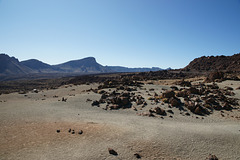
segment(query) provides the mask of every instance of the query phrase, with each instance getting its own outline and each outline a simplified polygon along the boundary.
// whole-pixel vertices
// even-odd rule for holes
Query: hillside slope
[[[20,62],[14,57],[9,57],[8,55],[4,54],[0,54],[0,75],[11,75],[22,74],[33,73],[37,73],[34,70],[24,65]]]
[[[111,72],[111,70],[103,66],[96,62],[96,59],[93,57],[89,57],[78,60],[75,60],[64,63],[58,65],[54,65],[54,67],[58,68],[64,71],[65,72],[70,72],[74,73],[78,72],[89,73],[100,73]]]
[[[197,58],[190,62],[183,70],[194,71],[213,71],[217,70],[226,71],[240,71],[240,53],[229,56],[207,56],[209,57],[204,56],[199,58]]]

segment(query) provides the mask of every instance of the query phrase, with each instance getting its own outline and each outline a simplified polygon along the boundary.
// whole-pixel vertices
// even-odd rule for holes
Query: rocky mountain
[[[8,55],[4,54],[0,54],[0,76],[14,76],[21,75],[36,74],[40,75],[41,74],[48,74],[52,73],[61,74],[80,74],[99,73],[114,72],[110,70],[110,69],[103,66],[96,62],[96,59],[93,57],[88,57],[83,59],[70,61],[68,62],[57,65],[50,65],[35,59],[32,59],[24,61],[19,62],[19,60],[14,57],[9,57]]]
[[[99,73],[112,72],[111,70],[103,66],[96,62],[96,59],[93,57],[88,57],[83,59],[70,61],[62,64],[56,65],[53,66],[55,67],[65,71],[66,72],[70,72],[74,73],[78,72],[89,73]]]
[[[164,70],[158,67],[146,68],[131,68],[119,66],[107,66],[105,67],[115,72],[144,72],[155,71]]]
[[[190,71],[213,71],[217,70],[226,71],[240,71],[240,53],[229,56],[207,56],[209,57],[203,56],[204,57],[197,58],[190,62],[183,70]]]
[[[0,54],[0,75],[12,75],[21,74],[34,73],[36,72],[32,69],[26,66],[20,62],[19,61],[19,60],[14,57],[9,57],[8,55],[4,54]]]
[[[42,62],[38,60],[34,59],[29,59],[31,60],[21,61],[21,65],[22,64],[32,69],[33,70],[34,70],[39,73],[51,73],[62,72],[60,71],[64,72],[64,71],[58,68]]]

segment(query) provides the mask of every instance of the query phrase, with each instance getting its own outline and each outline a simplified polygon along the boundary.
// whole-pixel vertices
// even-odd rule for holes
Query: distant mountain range
[[[131,68],[119,66],[107,66],[105,67],[115,72],[142,72],[155,71],[164,70],[160,68],[159,67],[145,68],[139,68],[141,67],[137,68]],[[172,68],[167,68],[167,70],[171,69]]]
[[[93,57],[89,57],[77,60],[74,60],[66,62],[61,64],[55,65],[50,65],[40,61],[36,59],[31,59],[23,61],[20,62],[19,60],[14,57],[10,57],[6,54],[0,54],[0,76],[16,75],[37,74],[41,74],[39,73],[46,74],[55,73],[82,74],[106,73],[115,72],[138,72],[155,71],[162,70],[162,69],[157,67],[149,68],[130,68],[118,66],[102,66],[101,64],[97,63],[95,58]]]

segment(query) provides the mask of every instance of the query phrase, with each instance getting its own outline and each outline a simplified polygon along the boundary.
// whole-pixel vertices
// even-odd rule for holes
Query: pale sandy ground
[[[14,93],[7,95],[0,95],[0,159],[5,160],[9,159],[16,160],[30,160],[34,159],[43,160],[67,159],[72,160],[92,160],[96,159],[100,160],[105,159],[109,160],[120,159],[136,159],[134,154],[139,153],[143,159],[162,159],[166,160],[174,159],[183,160],[187,159],[195,160],[204,159],[210,154],[214,154],[220,159],[226,159],[233,160],[240,159],[240,119],[234,118],[236,116],[240,116],[240,110],[229,111],[225,111],[225,117],[220,116],[220,111],[215,111],[213,115],[201,117],[191,114],[191,116],[182,116],[177,108],[171,108],[174,112],[173,119],[166,115],[163,120],[161,117],[147,117],[136,115],[153,107],[160,106],[167,109],[167,106],[153,105],[148,101],[148,106],[142,110],[134,104],[138,110],[137,112],[131,109],[108,111],[101,109],[105,106],[97,107],[92,107],[90,102],[85,102],[88,98],[92,100],[99,100],[100,95],[92,92],[84,92],[84,90],[97,87],[96,83],[95,85],[87,85],[64,87],[54,90],[47,90],[37,93],[27,93],[25,97],[23,94]],[[150,88],[154,88],[154,91],[149,91],[150,94],[162,92],[162,88],[169,89],[170,86],[164,85],[144,85],[143,89],[139,89],[135,92],[147,98],[147,92]],[[228,86],[235,88],[239,87],[240,83],[236,81],[226,81],[220,84],[221,87]],[[69,128],[73,129],[76,131],[83,130],[83,135],[67,133]],[[112,148],[118,152],[118,156],[110,155],[107,148]],[[234,90],[237,98],[240,98],[240,90]],[[67,102],[58,101],[63,97],[67,98]],[[53,98],[54,95],[60,96],[57,98]],[[60,133],[55,132],[60,128]]]

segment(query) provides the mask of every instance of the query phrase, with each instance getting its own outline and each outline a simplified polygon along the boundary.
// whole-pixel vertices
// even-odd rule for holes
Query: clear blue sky
[[[240,0],[0,0],[0,53],[5,53],[11,56],[15,56],[20,60],[35,58],[50,64],[56,64],[75,59],[79,59],[90,56],[94,56],[101,65],[117,65],[131,67],[150,67],[154,66],[164,68],[170,67],[175,68],[180,68],[185,66],[192,60],[197,57],[215,55],[232,55],[240,52]]]

